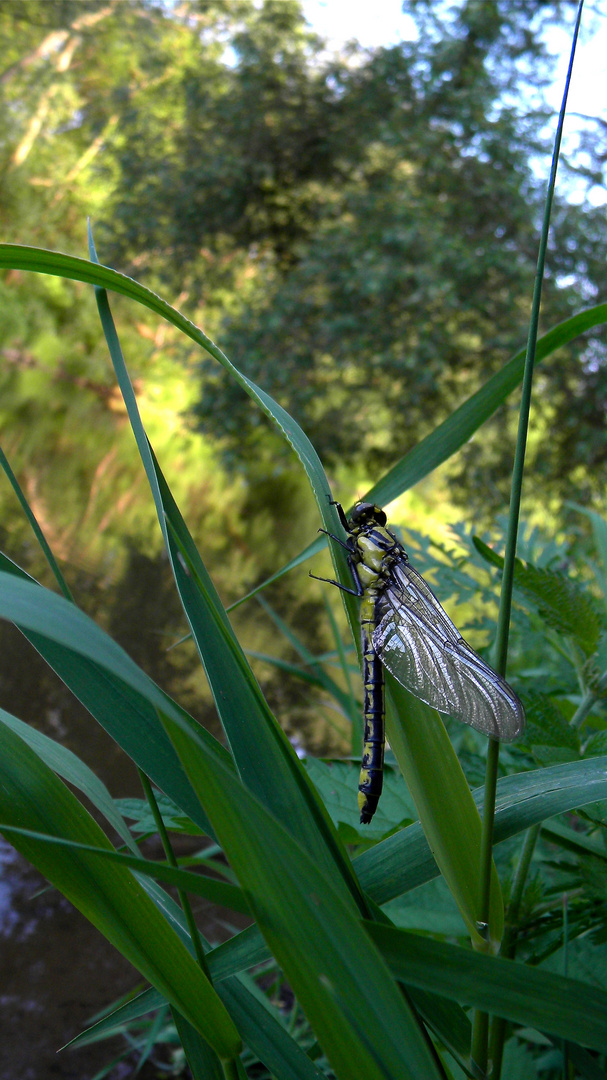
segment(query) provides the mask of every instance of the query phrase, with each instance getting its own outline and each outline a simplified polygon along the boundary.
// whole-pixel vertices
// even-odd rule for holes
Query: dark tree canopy
[[[346,462],[378,475],[468,396],[525,341],[554,118],[542,103],[541,92],[552,72],[544,41],[548,26],[572,26],[576,5],[535,0],[460,0],[456,5],[410,0],[405,5],[418,24],[418,40],[368,52],[353,44],[343,56],[328,58],[322,42],[306,26],[297,0],[267,0],[262,4],[208,0],[168,6],[141,1],[127,4],[14,3],[2,14],[1,30],[17,23],[25,41],[62,26],[79,35],[79,63],[71,70],[72,127],[56,128],[84,156],[93,139],[103,140],[92,171],[105,198],[97,200],[97,239],[104,259],[175,295],[243,370],[297,416],[328,464]],[[607,456],[604,422],[607,392],[604,340],[598,337],[565,349],[537,374],[537,441],[530,464],[541,488],[561,495],[575,483],[575,498],[590,499]],[[604,209],[569,205],[561,193],[555,211],[542,318],[545,330],[604,293],[607,246]],[[271,433],[239,391],[210,360],[201,369],[198,423],[234,463],[275,451]],[[488,508],[503,501],[512,454],[512,413],[509,407],[463,454],[456,490]],[[583,169],[589,185],[603,180],[606,131],[598,127]],[[49,196],[46,215],[37,227],[42,244],[57,226],[63,208]],[[5,219],[18,218],[24,201],[20,187],[7,185]]]

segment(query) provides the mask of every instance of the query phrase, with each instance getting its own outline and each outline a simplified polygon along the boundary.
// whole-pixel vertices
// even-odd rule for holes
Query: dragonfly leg
[[[330,504],[336,507],[341,523],[347,533],[350,531],[347,519],[341,503],[335,500],[330,500]]]
[[[309,572],[309,576],[314,579],[323,582],[331,584],[335,586],[341,590],[358,597],[362,594],[357,591],[346,587],[341,584],[333,579],[326,579],[313,574],[310,570]]]
[[[343,541],[342,540],[326,530],[321,528],[317,531],[326,535],[347,550],[351,552],[352,548],[351,544]]]

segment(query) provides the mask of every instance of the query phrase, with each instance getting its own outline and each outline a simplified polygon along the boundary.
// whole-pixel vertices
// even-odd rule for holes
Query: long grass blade
[[[357,898],[362,910],[366,911],[365,903],[328,815],[295,752],[270,710],[230,626],[228,618],[160,469],[144,430],[105,292],[97,288],[97,301],[107,342],[138,447],[150,486],[181,601],[206,672],[220,718],[241,776],[247,785],[279,819],[287,822],[294,836],[333,874],[337,871]],[[313,449],[297,425],[284,413],[283,424],[305,453],[312,475],[324,474]],[[90,237],[91,253],[95,250]]]
[[[336,892],[316,864],[289,834],[228,771],[211,767],[194,733],[168,720],[167,727],[193,784],[200,793],[223,847],[249,899],[260,928],[294,990],[338,1076],[364,1075],[373,1079],[410,1075],[412,1079],[427,1080],[436,1075],[436,1066],[418,1026],[395,989],[374,952],[368,951],[352,899]],[[380,1063],[369,1055],[359,1032],[372,1029]],[[338,987],[348,1014],[336,1004],[330,987]]]
[[[222,1058],[231,1058],[241,1045],[238,1033],[224,1006],[186,948],[128,869],[100,862],[89,853],[47,843],[11,830],[11,838],[18,850],[44,874],[203,1035]],[[104,833],[65,785],[7,725],[0,725],[0,821],[34,833],[48,834],[101,848],[112,848]]]
[[[545,820],[600,800],[607,798],[607,756],[599,756],[508,776],[498,779],[494,838],[496,845]],[[436,877],[439,871],[420,824],[416,823],[382,841],[356,858],[354,866],[362,886],[377,904],[382,904]],[[482,810],[484,795],[484,786],[473,791],[474,803]]]
[[[607,991],[582,982],[500,958],[488,956],[422,937],[406,931],[373,923],[365,924],[369,934],[376,943],[394,975],[406,984],[435,989],[442,984],[442,993],[449,998],[477,1006],[526,1027],[530,1026],[553,1035],[607,1053]]]
[[[542,289],[551,215],[565,114],[584,1],[580,0],[574,31],[564,92],[558,120],[542,225],[533,295],[523,378],[518,430],[514,460],[501,593],[496,633],[495,655],[497,672],[505,676],[506,670],[513,585],[524,467],[531,403],[533,376],[536,353]],[[481,919],[484,923],[489,919],[492,883],[492,851],[494,824],[494,803],[499,761],[499,742],[491,739],[487,761],[481,851],[480,899]],[[475,1020],[473,1040],[473,1059],[482,1072],[487,1068],[487,1026],[484,1014],[480,1011]]]

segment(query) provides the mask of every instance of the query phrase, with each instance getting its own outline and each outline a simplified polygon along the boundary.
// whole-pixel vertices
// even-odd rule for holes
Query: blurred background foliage
[[[166,0],[14,0],[1,6],[0,213],[3,239],[85,254],[85,217],[92,219],[100,259],[153,287],[206,330],[242,369],[295,415],[315,443],[344,502],[364,489],[483,383],[525,340],[554,119],[542,95],[554,72],[547,43],[551,28],[572,26],[575,4],[537,0],[459,0],[454,5],[404,0],[417,26],[417,40],[368,51],[355,43],[333,55],[307,25],[297,0]],[[185,631],[182,616],[168,595],[159,532],[99,328],[92,289],[76,283],[12,272],[0,284],[2,444],[56,553],[71,566],[81,601],[172,692],[175,678],[212,726],[212,711],[190,645],[168,654],[165,649]],[[319,524],[296,462],[219,366],[146,312],[113,298],[121,338],[150,438],[226,603],[232,602],[297,553]],[[525,509],[537,521],[539,504],[551,529],[563,524],[566,497],[601,510],[607,454],[605,337],[576,341],[538,370]],[[508,499],[516,404],[505,407],[457,457],[406,501],[407,522],[422,530],[464,518],[488,526]],[[605,296],[607,243],[604,207],[561,196],[555,210],[542,317],[543,330]],[[261,664],[259,678],[287,729],[319,747],[328,737],[323,721],[311,719],[308,692]],[[316,650],[322,644],[322,619],[303,568],[269,593],[270,600]],[[605,126],[589,117],[580,130],[580,155],[561,164],[564,192],[574,173],[578,190],[604,185]],[[46,571],[5,483],[0,494],[4,548],[46,582]],[[276,630],[255,603],[235,615],[251,650],[270,654]],[[586,33],[598,18],[589,7]]]

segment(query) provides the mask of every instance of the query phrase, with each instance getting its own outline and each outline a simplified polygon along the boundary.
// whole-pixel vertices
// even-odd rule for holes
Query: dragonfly
[[[487,664],[465,641],[422,576],[414,569],[402,544],[387,527],[387,516],[382,508],[369,502],[357,502],[347,519],[341,504],[332,501],[348,536],[347,543],[325,530],[321,530],[346,549],[354,588],[349,588],[332,579],[317,578],[361,599],[360,619],[364,692],[364,738],[358,797],[361,824],[368,824],[373,818],[382,791],[385,742],[384,667],[414,696],[441,712],[461,720],[491,738],[506,742],[513,741],[525,728],[524,706],[508,683]]]

